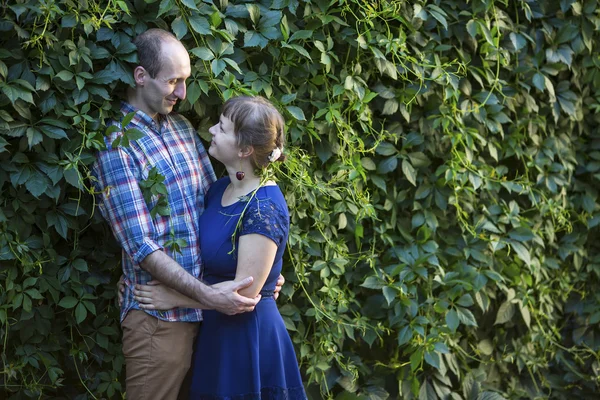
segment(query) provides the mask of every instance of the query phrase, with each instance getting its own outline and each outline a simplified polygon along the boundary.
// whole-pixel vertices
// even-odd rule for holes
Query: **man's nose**
[[[184,100],[186,96],[186,86],[185,82],[181,82],[179,83],[178,83],[175,89],[174,93],[179,99]]]

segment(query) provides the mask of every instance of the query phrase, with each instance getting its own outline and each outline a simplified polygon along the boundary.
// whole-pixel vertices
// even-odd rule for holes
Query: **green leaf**
[[[290,94],[286,94],[281,97],[281,103],[285,105],[290,103],[294,101],[296,98],[296,93],[292,93]]]
[[[124,136],[128,139],[126,140],[132,141],[140,139],[145,136],[145,135],[144,131],[142,131],[136,128],[131,128],[129,129],[128,129],[124,132]]]
[[[521,313],[523,319],[528,328],[530,328],[531,319],[531,315],[528,307],[521,302],[520,301],[519,306]]]
[[[75,259],[71,264],[74,269],[84,272],[87,272],[88,270],[87,262],[85,260],[81,259]]]
[[[37,198],[44,193],[45,193],[49,185],[49,179],[40,173],[35,170],[25,184],[27,189],[33,196]]]
[[[514,315],[514,304],[510,301],[505,301],[499,308],[497,313],[496,318],[494,325],[501,324],[511,321]]]
[[[27,312],[31,312],[32,308],[32,302],[30,297],[26,295],[23,295],[22,304],[23,311]]]
[[[431,4],[428,5],[429,10],[429,14],[433,16],[444,28],[444,29],[448,29],[448,25],[446,19],[442,13],[444,12],[439,8]]]
[[[398,334],[398,345],[401,346],[407,343],[412,339],[413,335],[413,331],[409,324],[407,325],[402,328]]]
[[[38,278],[36,277],[30,277],[26,278],[22,285],[24,289],[33,286],[37,282]]]
[[[199,58],[205,61],[209,61],[215,58],[215,56],[211,50],[205,47],[196,47],[191,50],[191,53],[198,57]]]
[[[411,371],[415,372],[422,362],[423,358],[423,350],[422,348],[418,348],[417,350],[413,352],[410,358]]]
[[[527,265],[531,265],[531,260],[529,251],[525,246],[518,242],[510,240],[512,241],[509,242],[511,246],[515,251],[520,259]]]
[[[173,20],[173,21],[171,25],[172,30],[175,35],[179,39],[183,38],[186,35],[188,31],[187,25],[180,15]]]
[[[263,36],[259,33],[255,31],[247,31],[244,35],[244,47],[258,47],[263,48],[268,44],[268,40]]]
[[[389,306],[390,305],[396,297],[397,293],[396,289],[392,287],[388,286],[384,286],[382,289],[385,298]]]
[[[302,109],[296,106],[286,106],[287,111],[297,120],[301,121],[305,121],[306,119],[304,113]]]
[[[477,346],[478,350],[483,354],[489,356],[492,354],[494,349],[492,343],[489,339],[484,339],[479,342]]]
[[[215,76],[219,76],[223,71],[226,67],[226,63],[222,60],[218,59],[214,59],[211,63],[211,69],[212,71]]]
[[[132,111],[124,116],[121,122],[121,126],[124,128],[125,128],[129,125],[133,118],[136,114],[136,111]],[[118,131],[118,128],[115,130],[113,131]],[[112,129],[114,128],[110,128],[108,129]]]
[[[44,299],[44,298],[38,290],[34,288],[32,288],[25,291],[26,294],[33,299],[39,300]]]
[[[84,305],[84,304],[80,302],[75,309],[75,313],[76,321],[79,325],[80,324],[84,321],[87,316],[87,310]]]
[[[470,294],[464,294],[456,303],[464,307],[469,307],[473,305],[475,303],[474,302]]]
[[[423,168],[427,167],[432,163],[429,159],[424,153],[420,152],[413,152],[408,154],[408,156],[412,165],[413,166],[417,168]]]
[[[233,68],[240,74],[243,74],[243,72],[240,68],[238,64],[233,60],[229,58],[222,58],[223,62],[224,61]]]
[[[470,326],[478,326],[475,318],[471,311],[465,308],[461,307],[457,307],[457,311],[459,320],[464,324]]]
[[[388,173],[396,170],[398,162],[396,156],[392,156],[385,159],[381,162],[379,164],[377,168],[377,172],[380,174],[386,174]]]
[[[189,18],[189,22],[193,30],[201,35],[211,35],[211,27],[209,21],[204,17],[199,15],[195,15]]]
[[[61,71],[55,76],[58,78],[64,81],[69,81],[73,79],[74,78],[74,74],[72,72],[65,70]]]
[[[188,100],[190,104],[195,104],[196,102],[199,98],[201,94],[201,90],[199,84],[198,86],[197,82],[194,81],[188,85],[187,90],[187,100]]]
[[[48,137],[52,139],[68,139],[66,132],[62,129],[58,127],[47,125],[42,125],[41,127],[40,125],[40,130]]]
[[[427,351],[426,353],[425,351],[424,359],[426,363],[439,370],[440,368],[440,359],[439,354],[433,351]]]
[[[67,309],[75,307],[78,303],[78,300],[75,298],[71,296],[66,296],[61,299],[58,304],[60,306]]]
[[[311,30],[299,30],[295,32],[294,32],[290,38],[288,42],[292,42],[296,40],[300,40],[311,39],[313,36],[313,31]]]
[[[157,18],[166,13],[170,11],[175,5],[175,1],[173,0],[162,0],[160,4],[158,13],[156,16]]]
[[[281,11],[275,10],[266,10],[263,14],[259,22],[259,30],[263,31],[266,28],[273,28],[279,24],[281,20],[282,15]]]
[[[381,289],[385,286],[384,285],[381,280],[377,277],[373,276],[370,276],[366,278],[366,280],[360,285],[363,287],[371,289],[375,289],[377,290]]]
[[[522,35],[518,33],[512,32],[508,35],[516,51],[518,51],[522,49],[526,45],[526,41],[523,35]]]
[[[495,392],[486,391],[481,393],[480,393],[476,400],[506,400],[505,397],[504,397],[499,394]]]
[[[43,138],[43,136],[39,130],[29,127],[31,128],[27,128],[26,135],[28,140],[28,144],[30,149],[34,146],[42,142]]]
[[[416,172],[412,165],[410,164],[408,160],[404,159],[403,158],[402,165],[402,170],[404,175],[410,183],[414,185],[415,186],[417,186],[416,179]]]
[[[381,142],[377,147],[375,150],[378,154],[380,154],[384,156],[390,156],[396,154],[397,154],[398,151],[394,145],[390,143],[386,142]]]
[[[183,4],[188,8],[198,11],[198,9],[195,3],[195,0],[181,0],[182,4]]]
[[[455,309],[450,309],[446,314],[445,318],[446,324],[451,331],[455,332],[460,322],[458,315]]]
[[[258,25],[260,18],[260,9],[257,4],[245,4],[245,6],[247,10],[251,20],[254,25]]]
[[[65,169],[64,172],[64,176],[67,182],[73,186],[79,189],[83,188],[82,187],[82,184],[80,176],[78,170],[75,168],[71,168],[69,169]]]
[[[515,229],[514,229],[509,232],[509,236],[513,239],[520,242],[525,242],[530,240],[534,238],[534,235],[530,228],[526,227],[519,227]]]
[[[296,44],[293,44],[290,46],[300,54],[309,59],[312,60],[312,59],[309,53],[301,46]]]

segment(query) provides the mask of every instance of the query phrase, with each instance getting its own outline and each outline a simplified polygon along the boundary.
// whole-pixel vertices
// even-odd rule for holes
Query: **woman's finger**
[[[143,297],[152,297],[153,292],[151,290],[141,289],[134,289],[133,293],[136,295]]]
[[[138,296],[134,296],[134,298],[138,303],[143,304],[150,304],[152,303],[152,299],[149,297]]]

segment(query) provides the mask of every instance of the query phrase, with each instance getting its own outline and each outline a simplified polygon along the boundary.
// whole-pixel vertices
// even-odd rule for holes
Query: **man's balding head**
[[[179,40],[170,32],[156,28],[152,28],[137,36],[133,42],[136,45],[138,54],[138,62],[148,73],[153,78],[155,78],[161,70],[163,66],[162,44],[169,41],[177,42],[181,44]]]

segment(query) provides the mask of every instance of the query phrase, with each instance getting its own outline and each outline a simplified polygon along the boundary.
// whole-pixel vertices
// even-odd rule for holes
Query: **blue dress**
[[[255,197],[250,202],[246,199],[225,207],[221,206],[222,194],[231,181],[226,177],[219,180],[212,185],[205,200],[205,210],[200,219],[200,240],[203,264],[203,281],[210,284],[234,279],[237,265],[237,238],[242,235],[257,233],[274,240],[278,247],[274,263],[262,290],[263,297],[253,312],[229,316],[213,310],[203,311],[203,321],[197,340],[193,363],[193,374],[190,395],[191,400],[302,400],[306,398],[293,345],[272,295],[280,272],[289,229],[289,214],[283,194],[277,186],[267,186],[259,188]],[[236,235],[236,251],[231,254],[232,246],[231,238],[242,211],[247,207]]]

